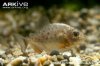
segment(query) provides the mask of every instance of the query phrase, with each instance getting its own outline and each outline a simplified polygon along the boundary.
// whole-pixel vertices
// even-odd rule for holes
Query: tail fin
[[[10,48],[9,42],[8,44],[6,37],[4,40],[4,37],[0,36],[0,49],[2,49],[6,50]]]
[[[39,31],[40,30],[45,26],[50,23],[48,18],[46,16],[42,15],[41,16],[37,22],[35,22],[35,27],[34,26],[33,31],[35,29],[35,32]],[[18,44],[20,45],[22,53],[23,51],[24,53],[27,47],[27,43],[28,44],[26,39],[27,38],[19,34],[14,34],[15,39]],[[33,33],[29,34],[31,35],[35,33]]]
[[[26,37],[25,39],[25,37],[19,34],[15,34],[14,37],[16,42],[20,45],[21,49],[21,50],[24,54],[27,47]]]

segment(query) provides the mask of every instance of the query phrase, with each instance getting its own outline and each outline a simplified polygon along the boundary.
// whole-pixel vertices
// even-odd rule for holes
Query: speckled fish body
[[[72,27],[69,26],[69,25],[61,23],[52,23],[54,24],[49,24],[44,27],[39,31],[38,31],[34,34],[28,38],[27,37],[28,42],[36,52],[40,52],[44,50],[48,52],[52,52],[50,51],[55,50],[62,51],[67,49],[76,44],[74,43],[79,41],[81,37],[79,33],[77,30]],[[77,32],[79,35],[75,35],[74,32]]]

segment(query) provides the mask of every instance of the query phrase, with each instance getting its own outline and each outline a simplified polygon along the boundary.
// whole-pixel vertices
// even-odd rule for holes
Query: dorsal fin
[[[45,26],[49,24],[50,24],[50,22],[48,18],[46,18],[48,17],[43,15],[39,18],[41,19],[37,22],[36,22],[35,26],[36,24],[35,29],[36,32],[40,30]]]

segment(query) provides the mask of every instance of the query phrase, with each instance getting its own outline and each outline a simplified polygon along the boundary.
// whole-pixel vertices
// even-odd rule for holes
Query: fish
[[[80,44],[80,43],[84,38],[84,34],[80,31],[73,27],[64,23],[49,23],[44,26],[42,24],[42,27],[38,29],[37,30],[36,32],[31,34],[27,37],[20,37],[23,39],[18,39],[20,43],[19,43],[22,47],[23,49],[21,50],[25,51],[26,46],[28,45],[32,46],[30,47],[33,48],[35,52],[40,53],[44,51],[47,51],[45,52],[49,53],[54,50],[56,50],[62,52],[66,51],[66,50],[70,49],[75,46],[79,44]]]

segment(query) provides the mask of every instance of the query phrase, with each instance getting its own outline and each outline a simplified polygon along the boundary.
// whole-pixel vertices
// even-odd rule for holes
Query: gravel
[[[35,66],[33,65],[42,66],[78,66],[100,66],[100,31],[100,8],[96,9],[95,7],[93,8],[88,9],[84,8],[79,11],[70,12],[62,8],[50,8],[47,12],[49,16],[48,17],[51,22],[51,23],[58,22],[62,22],[70,25],[76,28],[84,33],[86,37],[84,42],[78,46],[73,49],[75,50],[70,50],[63,52],[59,52],[56,50],[53,51],[49,54],[44,53],[38,54],[33,52],[35,51],[31,49],[30,46],[27,47],[25,51],[26,51],[25,56],[20,46],[16,41],[14,37],[14,34],[19,34],[26,37],[31,33],[33,33],[36,31],[37,25],[39,22],[40,24],[42,23],[40,19],[44,16],[44,14],[45,10],[41,7],[38,8],[34,9],[30,9],[24,12],[16,11],[17,10],[12,10],[8,12],[4,11],[5,12],[0,11],[0,17],[2,17],[0,20],[0,66]]]

